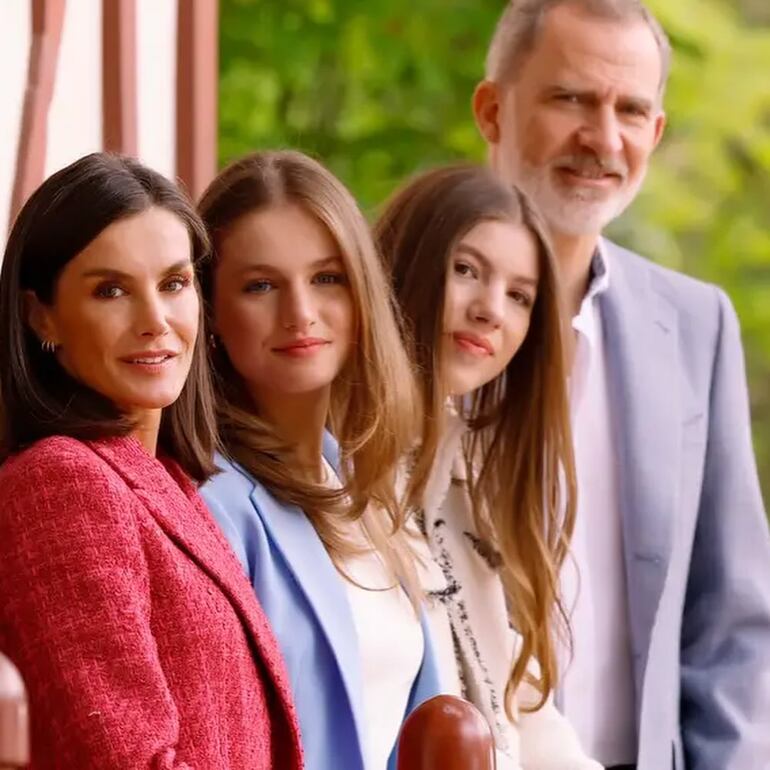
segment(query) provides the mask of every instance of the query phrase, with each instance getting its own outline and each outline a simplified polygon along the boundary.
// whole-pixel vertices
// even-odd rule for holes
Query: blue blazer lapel
[[[322,452],[327,462],[339,473],[341,468],[340,461],[340,451],[338,442],[328,430],[324,430]]]
[[[422,664],[412,689],[407,707],[407,715],[423,702],[442,692],[442,688],[438,666],[432,642],[427,616],[423,610],[420,617],[424,641],[424,652]]]
[[[342,580],[314,528],[303,512],[298,507],[279,504],[261,485],[256,485],[251,494],[252,501],[260,515],[268,535],[282,556],[313,611],[338,664],[339,673],[349,701],[359,739],[365,732],[360,659],[354,623]]]
[[[422,664],[412,688],[404,717],[404,719],[415,709],[425,701],[444,692],[441,683],[437,660],[435,655],[426,614],[422,612],[420,617],[424,641],[424,652]],[[388,761],[387,770],[397,770],[398,738]]]
[[[632,259],[605,242],[612,259],[610,288],[600,297],[616,439],[619,452],[619,477],[631,628],[639,684],[643,675],[653,627],[671,556],[677,505],[677,491],[680,474],[683,404],[678,381],[672,377],[677,370],[678,328],[676,311],[651,285],[651,273],[641,260]]]

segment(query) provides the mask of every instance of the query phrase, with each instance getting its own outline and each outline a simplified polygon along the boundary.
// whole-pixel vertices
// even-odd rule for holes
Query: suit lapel
[[[346,691],[359,737],[366,734],[363,706],[363,686],[356,630],[343,582],[316,531],[304,513],[298,507],[280,504],[260,485],[255,486],[250,496],[270,538],[282,556],[306,599],[336,659],[339,673]],[[325,442],[324,453],[328,462],[334,466],[337,462],[336,456],[331,450],[336,448],[336,443]]]
[[[212,518],[191,480],[171,460],[164,463],[148,455],[138,442],[124,438],[93,443],[92,448],[122,476],[170,539],[206,573],[228,599],[238,614],[256,652],[257,659],[263,663],[280,695],[279,700],[287,718],[293,723],[296,719],[290,701],[288,680],[281,655],[268,621],[255,599],[253,590],[237,558]]]
[[[671,556],[678,487],[683,417],[678,382],[671,377],[677,369],[678,326],[675,309],[651,287],[651,272],[641,260],[632,259],[605,242],[612,261],[610,286],[601,301],[613,422],[619,459],[619,482],[631,630],[638,685],[643,677],[653,627]]]

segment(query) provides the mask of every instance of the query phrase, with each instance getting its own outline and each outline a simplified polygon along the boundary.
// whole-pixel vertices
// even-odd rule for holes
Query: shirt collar
[[[601,239],[600,239],[597,244],[592,260],[590,270],[590,278],[588,290],[586,294],[586,299],[592,299],[608,290],[610,276],[608,255]]]
[[[583,299],[577,316],[572,318],[572,328],[580,332],[590,340],[594,337],[593,331],[594,323],[594,310],[597,297],[606,292],[609,287],[609,263],[606,250],[601,240],[597,244],[590,267],[590,276],[588,289]]]

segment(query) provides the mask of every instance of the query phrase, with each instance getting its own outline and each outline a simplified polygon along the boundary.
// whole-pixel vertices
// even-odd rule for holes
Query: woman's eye
[[[186,276],[175,276],[170,279],[164,284],[163,289],[168,292],[177,293],[191,284],[191,278]]]
[[[508,294],[516,303],[528,308],[533,304],[531,296],[525,292],[520,290],[513,290]]]
[[[314,277],[314,282],[323,285],[343,285],[347,282],[347,278],[345,274],[341,272],[327,272],[323,273],[320,273]]]
[[[273,284],[267,280],[262,279],[250,281],[244,288],[244,293],[264,294],[268,292],[273,288]]]
[[[454,262],[454,270],[455,274],[466,277],[476,277],[476,272],[473,267],[469,264],[465,262],[459,261]]]
[[[113,299],[122,296],[126,293],[118,284],[103,284],[96,287],[94,294],[97,298],[106,299]]]

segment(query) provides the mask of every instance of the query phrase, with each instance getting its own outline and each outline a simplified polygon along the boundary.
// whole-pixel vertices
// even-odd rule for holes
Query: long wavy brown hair
[[[300,206],[328,229],[340,248],[355,309],[355,343],[345,367],[332,384],[328,425],[339,444],[343,489],[331,490],[299,471],[294,448],[287,445],[249,397],[243,381],[220,344],[212,350],[220,434],[225,452],[282,501],[299,506],[307,515],[333,558],[359,551],[345,534],[344,521],[361,518],[370,540],[415,601],[418,594],[410,550],[400,530],[404,514],[395,491],[395,477],[399,460],[411,445],[419,423],[419,396],[395,316],[387,279],[373,243],[370,230],[352,195],[324,166],[298,151],[262,151],[242,158],[224,169],[203,194],[198,207],[213,242],[213,260],[203,269],[200,283],[210,312],[222,239],[241,217],[265,208],[290,203]]]
[[[523,640],[513,664],[506,690],[506,709],[510,717],[515,690],[526,676],[542,696],[532,710],[540,709],[557,680],[556,639],[558,631],[570,632],[559,590],[559,571],[567,553],[575,517],[576,487],[567,393],[562,318],[555,262],[537,215],[520,192],[503,186],[488,169],[465,164],[427,171],[397,192],[386,206],[375,227],[375,239],[391,273],[394,292],[406,325],[405,335],[411,356],[420,372],[423,408],[422,440],[414,462],[408,494],[413,506],[420,506],[441,436],[447,396],[441,358],[446,278],[452,254],[462,238],[478,223],[501,220],[526,227],[537,241],[540,281],[527,336],[503,373],[456,404],[470,427],[462,443],[474,520],[480,537],[499,554],[499,570],[507,597],[511,622]],[[539,676],[527,668],[533,657],[539,664]]]

